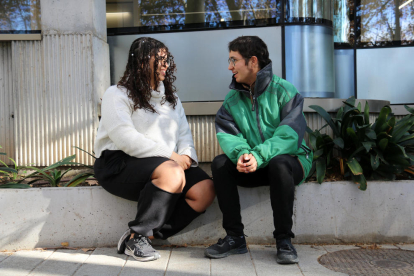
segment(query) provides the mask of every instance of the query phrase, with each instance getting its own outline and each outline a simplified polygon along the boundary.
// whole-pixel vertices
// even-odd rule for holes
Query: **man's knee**
[[[271,159],[268,166],[269,166],[270,171],[281,173],[292,173],[292,167],[290,161],[289,163],[289,158],[293,158],[289,155],[278,155],[280,156],[276,156]]]
[[[228,161],[230,161],[231,162],[229,158],[224,154],[220,155],[219,155],[214,158],[212,163],[211,166],[212,172],[213,172],[217,171],[225,166]]]

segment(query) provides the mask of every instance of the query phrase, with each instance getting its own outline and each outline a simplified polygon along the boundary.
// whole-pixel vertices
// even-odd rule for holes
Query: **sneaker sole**
[[[291,260],[284,260],[277,258],[276,257],[276,262],[279,264],[295,264],[299,262],[298,258]]]
[[[211,258],[216,259],[228,257],[229,255],[238,254],[244,254],[248,252],[247,248],[245,247],[243,248],[239,248],[233,249],[227,252],[220,254],[210,254],[206,249],[205,254],[205,256]]]
[[[159,259],[162,256],[157,252],[153,255],[155,256],[142,257],[138,257],[133,254],[129,249],[125,249],[125,254],[134,258],[135,260],[143,262],[151,261]]]
[[[119,254],[123,254],[125,250],[126,246],[125,245],[125,241],[128,235],[129,237],[130,233],[131,235],[130,230],[129,228],[122,236],[119,241],[118,244],[117,249],[117,253]]]

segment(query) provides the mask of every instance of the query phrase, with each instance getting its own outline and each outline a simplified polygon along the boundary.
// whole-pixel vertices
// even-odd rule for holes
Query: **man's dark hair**
[[[229,41],[228,47],[229,51],[238,51],[242,55],[245,60],[246,66],[250,57],[255,56],[258,58],[259,64],[260,69],[264,68],[267,65],[272,61],[269,58],[269,53],[266,45],[259,37],[255,36],[242,36],[237,38],[230,42]]]

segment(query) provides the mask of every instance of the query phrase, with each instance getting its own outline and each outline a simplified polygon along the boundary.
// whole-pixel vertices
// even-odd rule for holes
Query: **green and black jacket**
[[[233,79],[230,85],[231,90],[227,95],[223,104],[216,116],[216,130],[219,143],[225,154],[236,164],[238,159],[242,154],[251,153],[255,156],[258,164],[258,169],[266,167],[272,158],[279,155],[286,154],[297,156],[303,167],[305,179],[307,177],[312,165],[313,154],[304,141],[304,136],[307,124],[303,112],[304,99],[292,84],[272,73],[272,64],[270,63],[257,73],[257,79],[252,89],[247,89]]]

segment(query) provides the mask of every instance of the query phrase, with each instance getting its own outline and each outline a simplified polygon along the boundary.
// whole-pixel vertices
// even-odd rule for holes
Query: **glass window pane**
[[[316,23],[331,23],[333,19],[332,16],[332,0],[286,0],[285,17],[285,21],[293,23],[293,22]]]
[[[10,33],[17,32],[15,33],[24,32],[37,31],[41,29],[40,21],[41,17],[40,8],[40,0],[1,0],[0,11],[0,32]]]
[[[414,1],[410,0],[361,0],[360,5],[357,11],[357,15],[360,22],[359,29],[360,37],[358,42],[360,46],[372,46],[403,45],[409,45],[414,43]]]
[[[354,0],[334,0],[334,13],[333,17],[334,35],[334,42],[338,45],[344,45],[353,46],[354,42],[355,33],[354,32]]]
[[[265,20],[272,19],[279,23],[281,11],[281,0],[256,0],[252,1],[232,0],[163,0],[159,1],[147,0],[123,1],[121,0],[107,0],[107,24],[108,28],[116,28],[145,26],[149,27],[158,26],[168,26],[179,25],[184,26],[188,24],[198,24],[201,26],[213,27],[223,22],[237,22],[237,25],[253,25],[257,24],[258,20]]]

